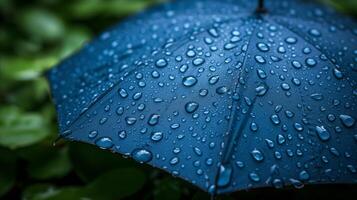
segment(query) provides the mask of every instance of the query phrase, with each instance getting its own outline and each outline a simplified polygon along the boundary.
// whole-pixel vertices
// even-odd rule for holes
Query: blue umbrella
[[[272,186],[278,188],[288,185],[300,188],[307,184],[336,183],[357,183],[357,132],[355,120],[357,116],[357,25],[352,19],[345,17],[326,7],[310,2],[296,0],[260,2],[239,0],[184,0],[165,4],[139,14],[108,30],[75,54],[50,71],[48,75],[51,84],[52,96],[57,108],[61,137],[93,144],[99,147],[129,156],[141,163],[147,163],[188,181],[206,191],[216,194],[231,192],[237,190]]]

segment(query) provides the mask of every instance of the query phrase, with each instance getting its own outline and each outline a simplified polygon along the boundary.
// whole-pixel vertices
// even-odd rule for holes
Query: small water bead
[[[158,59],[155,64],[157,66],[155,67],[162,68],[166,67],[168,63],[167,63],[166,59],[160,58],[162,59]]]
[[[199,91],[199,95],[202,97],[209,95],[208,94],[208,90],[204,89],[200,89]]]
[[[202,152],[198,147],[194,147],[193,150],[196,155],[201,156],[202,156]]]
[[[287,37],[285,40],[285,42],[289,44],[293,44],[297,43],[297,38],[293,37]]]
[[[151,135],[151,140],[155,141],[156,142],[160,141],[163,137],[163,133],[158,131],[156,132],[152,132]]]
[[[134,117],[126,117],[125,119],[127,124],[130,125],[132,125],[136,123],[137,119]]]
[[[292,66],[297,69],[300,69],[302,66],[302,64],[298,61],[295,60],[291,62]]]
[[[291,89],[290,88],[289,84],[285,83],[282,83],[281,86],[282,89],[287,91],[287,90]]]
[[[265,79],[267,76],[265,72],[266,71],[260,70],[262,69],[257,69],[257,74],[260,79]]]
[[[187,76],[183,78],[182,83],[183,85],[187,87],[191,87],[195,85],[197,83],[197,79],[193,76]]]
[[[274,114],[273,115],[272,114],[270,118],[273,123],[273,124],[277,125],[280,124],[280,119],[278,115]]]
[[[118,135],[120,139],[125,139],[127,135],[126,131],[124,130],[120,131],[119,130]]]
[[[352,117],[348,115],[344,114],[340,115],[339,116],[339,117],[343,125],[348,128],[352,127],[355,123],[355,119]]]
[[[128,95],[127,91],[125,89],[121,88],[118,90],[119,95],[123,98],[126,98]]]
[[[172,129],[176,129],[180,127],[180,124],[176,123],[175,123],[170,126]]]
[[[267,45],[264,43],[257,43],[257,47],[260,51],[265,52],[269,51],[269,49],[268,45]]]
[[[196,58],[192,61],[193,65],[197,66],[201,65],[206,61],[202,58]]]
[[[326,141],[330,139],[330,134],[324,126],[316,126],[315,129],[318,136],[322,141]]]
[[[214,28],[210,28],[208,31],[209,34],[213,37],[218,37],[219,35],[216,29]]]
[[[185,64],[181,66],[179,70],[181,73],[185,73],[187,71],[188,67],[189,66]]]
[[[229,89],[227,89],[229,88],[225,86],[221,86],[216,89],[216,93],[220,95],[227,93]]]
[[[152,114],[149,118],[148,123],[149,125],[154,126],[157,124],[158,124],[160,116],[159,114]]]
[[[98,139],[97,139],[95,143],[96,145],[102,149],[108,149],[112,147],[113,147],[114,144],[113,143],[111,138],[107,137],[102,137]]]
[[[336,68],[334,68],[333,71],[334,77],[337,79],[342,79],[343,77],[343,75],[341,71]]]
[[[134,160],[135,159],[137,162],[142,163],[146,163],[152,160],[152,153],[149,151],[145,149],[141,149],[141,148],[139,149],[135,149],[131,154]]]
[[[290,178],[289,181],[293,186],[294,188],[299,189],[303,188],[304,186],[304,184],[300,181],[296,179]]]
[[[303,50],[304,55],[305,54],[307,54],[311,53],[311,49],[309,47],[305,47]]]
[[[264,156],[263,156],[262,152],[257,149],[254,149],[251,153],[252,157],[257,161],[260,162],[264,160]]]
[[[323,100],[324,97],[323,96],[321,93],[313,93],[315,94],[311,94],[310,97],[314,100],[318,101]]]
[[[266,63],[266,62],[265,58],[259,55],[256,55],[255,58],[256,62],[260,64],[262,64]]]
[[[187,56],[190,57],[194,57],[196,55],[195,51],[191,50],[188,50],[186,53]]]
[[[154,70],[151,74],[153,78],[159,78],[160,77],[160,73],[159,72],[155,70],[155,72]]]
[[[268,87],[264,84],[260,85],[259,86],[255,88],[256,94],[258,96],[263,96],[267,93],[268,89]]]
[[[88,135],[88,138],[93,139],[96,137],[97,137],[98,133],[98,132],[94,130],[95,131],[91,131]]]
[[[215,76],[210,77],[208,81],[209,83],[209,84],[213,85],[217,83],[219,80],[219,76],[217,75]]]
[[[301,85],[301,81],[297,78],[292,78],[291,80],[294,85],[299,86]]]
[[[315,37],[317,37],[321,36],[321,33],[316,29],[310,29],[309,32],[309,34]]]
[[[228,43],[224,45],[224,49],[226,50],[230,50],[236,47],[237,47],[237,45],[232,43]]]
[[[250,126],[251,131],[256,132],[258,129],[258,125],[254,122],[252,122]]]
[[[260,178],[258,174],[254,172],[250,173],[249,174],[250,181],[251,180],[254,182],[259,182],[260,180]]]
[[[283,135],[279,134],[278,133],[277,140],[278,144],[283,144],[285,141],[285,137]]]
[[[199,106],[200,105],[196,102],[190,101],[192,102],[189,102],[185,104],[185,108],[186,112],[191,113],[195,112],[198,108]]]
[[[138,100],[142,97],[142,93],[138,92],[134,94],[132,98],[134,99],[132,100]]]
[[[314,67],[317,63],[315,59],[311,58],[307,58],[305,61],[306,65],[310,67]]]
[[[173,157],[170,161],[171,166],[172,165],[175,165],[179,163],[179,158],[177,157]]]
[[[299,131],[297,132],[302,132],[304,129],[302,125],[301,124],[296,122],[295,124],[294,122],[294,126],[295,130]]]

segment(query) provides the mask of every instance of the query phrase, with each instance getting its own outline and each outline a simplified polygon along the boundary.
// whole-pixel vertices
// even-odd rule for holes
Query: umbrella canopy
[[[255,1],[233,0],[185,0],[168,3],[137,15],[103,33],[77,53],[61,63],[47,74],[51,84],[52,96],[57,108],[61,136],[73,140],[94,144],[104,149],[130,156],[141,163],[146,163],[165,170],[188,181],[211,193],[225,193],[241,189],[273,186],[279,188],[289,184],[301,189],[305,183],[357,183],[357,132],[355,120],[357,116],[357,26],[353,20],[342,16],[327,8],[310,2],[296,0],[282,1],[269,0],[259,7]]]

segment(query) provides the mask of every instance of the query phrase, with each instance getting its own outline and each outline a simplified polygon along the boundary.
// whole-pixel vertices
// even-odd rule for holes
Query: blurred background
[[[69,1],[59,0],[0,0],[0,183],[0,199],[53,200],[101,199],[105,200],[134,199],[176,200],[183,199],[209,199],[208,195],[187,183],[152,167],[135,163],[133,161],[89,145],[72,142],[62,141],[55,146],[51,145],[57,136],[57,126],[54,107],[50,100],[48,84],[43,76],[43,72],[53,66],[61,60],[80,48],[83,44],[105,29],[132,14],[155,4],[161,3],[166,0],[73,0]],[[332,186],[307,186],[302,190],[284,189],[263,189],[237,192],[227,196],[218,197],[217,199],[265,199],[270,198],[303,199],[350,199],[357,196],[357,187],[350,185]],[[357,17],[357,0],[320,0],[320,3],[325,3],[353,17]]]

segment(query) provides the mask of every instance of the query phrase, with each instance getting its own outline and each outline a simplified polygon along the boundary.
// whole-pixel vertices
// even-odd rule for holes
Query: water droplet
[[[195,58],[193,61],[193,65],[197,66],[201,65],[206,61],[202,58]]]
[[[113,143],[111,138],[107,137],[102,137],[98,139],[97,139],[95,143],[96,145],[102,149],[108,149],[112,147],[113,147],[114,144]]]
[[[268,90],[268,88],[265,84],[261,84],[263,85],[259,85],[256,89],[255,88],[257,96],[264,96]]]
[[[216,93],[220,95],[225,94],[227,91],[228,93],[228,87],[224,86],[221,86],[216,89]]]
[[[149,118],[148,123],[149,125],[154,126],[159,122],[159,119],[160,115],[158,114],[152,114]]]
[[[126,98],[128,95],[127,91],[125,89],[121,88],[122,89],[118,89],[120,90],[118,91],[120,96],[123,98]]]
[[[213,85],[217,83],[219,80],[219,76],[217,75],[218,76],[213,76],[209,78],[209,84]]]
[[[126,131],[124,130],[120,131],[119,130],[118,135],[120,139],[125,139],[127,135]]]
[[[134,159],[140,163],[146,163],[152,160],[152,153],[149,151],[145,149],[135,149],[131,154],[133,158]]]
[[[324,141],[325,141],[329,140],[330,136],[330,133],[323,127],[325,126],[316,126],[315,128],[316,132],[321,140]]]
[[[254,149],[251,153],[252,157],[257,161],[259,162],[263,161],[264,157],[262,153],[262,152],[257,149]]]
[[[280,119],[278,115],[274,114],[273,115],[272,114],[270,118],[273,123],[273,124],[277,125],[280,124]]]
[[[163,137],[163,133],[161,132],[152,132],[151,137],[152,140],[156,142],[160,141]]]
[[[310,67],[314,67],[317,63],[315,59],[311,58],[307,58],[305,61],[306,65]]]
[[[261,55],[256,55],[255,58],[256,62],[260,64],[264,64],[266,62],[264,57],[260,56]]]
[[[170,161],[171,166],[172,165],[177,165],[175,164],[179,163],[179,158],[177,157],[173,157]]]
[[[191,102],[186,103],[185,108],[186,112],[191,113],[195,112],[198,108],[199,106],[200,105],[196,102],[191,101]]]
[[[355,123],[355,119],[348,115],[343,114],[339,116],[340,119],[343,125],[349,128],[353,126]]]
[[[232,172],[232,167],[228,165],[220,165],[220,167],[218,177],[217,183],[218,187],[223,187],[228,186],[231,180]]]
[[[88,135],[88,136],[90,139],[94,139],[96,136],[97,138],[98,132],[94,130],[95,131],[91,131]]]
[[[304,170],[300,172],[299,175],[299,179],[303,181],[305,181],[309,180],[310,176],[308,172],[305,170]]]
[[[197,79],[193,76],[188,76],[184,77],[182,81],[183,85],[187,87],[191,87],[195,85],[197,83]]]
[[[285,40],[286,43],[291,44],[295,44],[297,41],[298,40],[294,37],[287,37]]]
[[[259,182],[260,180],[260,178],[258,174],[254,172],[250,173],[249,174],[249,178],[254,182]]]
[[[269,51],[269,49],[268,45],[267,45],[264,43],[257,43],[257,47],[260,51],[265,52]]]
[[[341,71],[336,68],[334,68],[333,71],[333,73],[336,79],[342,79],[343,77],[343,75]]]
[[[162,59],[158,59],[155,64],[157,66],[155,67],[162,68],[166,67],[168,63],[167,63],[166,59],[160,58]]]

